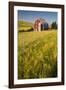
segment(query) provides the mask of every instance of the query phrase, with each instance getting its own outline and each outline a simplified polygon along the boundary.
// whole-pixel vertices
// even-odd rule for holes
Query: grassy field
[[[57,77],[57,30],[52,30],[48,31],[34,32],[18,32],[18,79],[26,79],[41,78],[46,78],[53,77]]]

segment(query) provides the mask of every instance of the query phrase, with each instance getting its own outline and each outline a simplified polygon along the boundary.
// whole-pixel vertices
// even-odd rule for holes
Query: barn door
[[[41,31],[41,23],[39,23],[38,26],[38,31]]]

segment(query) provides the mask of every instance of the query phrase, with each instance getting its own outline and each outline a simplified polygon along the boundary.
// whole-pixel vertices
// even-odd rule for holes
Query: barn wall
[[[50,27],[49,26],[47,22],[43,23],[45,22],[42,23],[42,21],[38,19],[35,21],[34,27],[34,31],[39,31],[46,30]],[[42,20],[43,20],[43,19],[42,18]]]

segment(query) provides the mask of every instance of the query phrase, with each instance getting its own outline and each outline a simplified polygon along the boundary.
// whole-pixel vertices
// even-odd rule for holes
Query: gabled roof
[[[39,18],[37,20],[36,18],[35,24],[36,22],[47,23],[45,19]]]

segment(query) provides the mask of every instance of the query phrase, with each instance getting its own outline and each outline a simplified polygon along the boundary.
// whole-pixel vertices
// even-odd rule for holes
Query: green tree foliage
[[[51,29],[57,29],[57,25],[56,21],[54,22],[52,22],[51,27]]]

